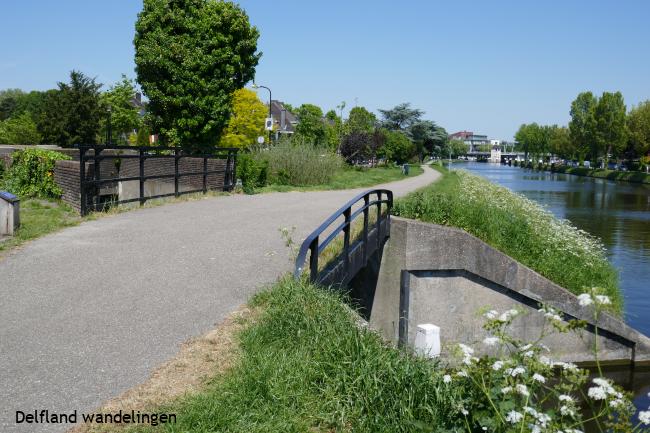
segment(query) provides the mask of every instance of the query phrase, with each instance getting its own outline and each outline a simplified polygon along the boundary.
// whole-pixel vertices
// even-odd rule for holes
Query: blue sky
[[[258,46],[264,54],[257,69],[257,83],[272,87],[273,97],[296,105],[306,102],[318,104],[327,110],[346,100],[348,110],[356,102],[374,111],[408,101],[450,132],[465,129],[509,140],[522,122],[567,124],[570,103],[580,91],[622,91],[628,107],[650,98],[650,25],[650,1],[447,1],[276,1],[244,0],[240,2],[262,34]],[[94,0],[3,0],[0,9],[0,88],[47,89],[66,79],[69,71],[76,68],[106,84],[117,81],[122,73],[135,78],[132,41],[136,16],[141,7],[141,1],[115,0],[109,2]],[[265,101],[267,92],[259,94]]]

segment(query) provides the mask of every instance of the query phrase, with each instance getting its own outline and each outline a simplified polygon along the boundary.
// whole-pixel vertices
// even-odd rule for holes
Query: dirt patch
[[[178,354],[157,368],[145,382],[130,389],[92,412],[113,413],[120,411],[151,411],[178,398],[201,390],[208,380],[224,373],[234,365],[239,355],[239,347],[237,343],[237,334],[252,322],[256,315],[248,306],[243,306],[230,314],[216,328],[201,336],[189,340],[182,345]],[[79,424],[69,430],[68,433],[91,433],[121,431],[124,426],[117,424]]]

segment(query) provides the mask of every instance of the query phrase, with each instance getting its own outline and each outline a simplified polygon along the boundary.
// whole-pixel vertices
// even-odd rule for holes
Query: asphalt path
[[[145,380],[154,368],[177,353],[181,343],[211,329],[258,290],[292,269],[288,252],[278,229],[295,227],[294,240],[302,239],[334,211],[363,189],[333,191],[276,193],[214,197],[136,210],[85,222],[31,242],[0,259],[0,432],[53,432],[65,430],[69,425],[16,423],[16,411],[87,412]],[[440,175],[426,165],[424,174],[382,186],[400,196],[432,182]]]

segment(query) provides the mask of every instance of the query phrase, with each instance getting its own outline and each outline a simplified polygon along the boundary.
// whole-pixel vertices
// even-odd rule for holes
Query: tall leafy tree
[[[382,124],[383,127],[389,130],[398,131],[405,131],[413,124],[419,121],[424,113],[422,110],[411,108],[410,103],[402,103],[391,109],[385,110],[380,109],[379,111],[383,117]]]
[[[632,108],[628,114],[627,120],[628,132],[628,139],[633,152],[639,157],[646,157],[650,156],[650,100],[647,100]]]
[[[414,141],[421,159],[425,152],[431,154],[438,150],[438,151],[447,143],[448,135],[444,128],[440,127],[434,122],[430,120],[420,120],[410,125],[408,132],[410,137]]]
[[[323,113],[320,107],[312,104],[302,104],[296,111],[299,121],[296,127],[296,134],[297,138],[316,145],[322,145],[326,144],[326,133],[325,124],[323,120]]]
[[[370,133],[375,129],[377,122],[376,115],[369,111],[365,107],[357,106],[350,110],[349,114],[344,126],[345,133],[359,132]]]
[[[567,127],[555,125],[552,125],[549,129],[549,148],[551,153],[563,158],[570,158],[572,159],[576,157],[576,149],[571,139],[569,131]]]
[[[220,146],[225,147],[233,147],[246,148],[255,143],[258,137],[265,135],[264,124],[268,111],[267,107],[258,97],[256,92],[243,88],[235,91],[233,95],[232,114],[225,129],[224,130],[220,142]]]
[[[550,131],[549,127],[541,126],[536,123],[530,124],[522,124],[516,133],[515,138],[521,145],[526,155],[531,154],[536,158],[546,155],[550,150]]]
[[[578,154],[578,159],[583,159],[589,152],[593,158],[597,158],[598,154],[595,138],[596,129],[595,110],[598,100],[591,92],[581,92],[572,103],[570,111],[571,119],[569,123],[569,133]]]
[[[139,111],[140,109],[133,104],[136,93],[135,83],[122,74],[122,79],[118,82],[114,84],[105,92],[101,96],[102,109],[107,110],[110,106],[111,128],[113,137],[127,136],[135,130],[140,128],[142,121]],[[101,116],[101,137],[106,137],[107,119],[107,115]]]
[[[100,89],[102,85],[78,71],[71,71],[69,83],[58,82],[58,90],[48,91],[44,99],[41,113],[38,124],[39,130],[43,137],[43,142],[50,144],[57,144],[63,146],[69,146],[77,144],[97,144],[100,124],[100,118],[103,114],[100,105]]]
[[[594,111],[594,115],[596,127],[595,134],[595,141],[598,152],[604,154],[606,164],[611,154],[618,156],[622,153],[626,145],[626,107],[621,92],[604,92],[599,99]]]
[[[134,42],[136,54],[135,58],[138,80],[149,99],[149,108],[155,126],[168,144],[179,144],[191,149],[204,150],[216,144],[226,124],[231,113],[231,98],[234,91],[241,88],[253,78],[261,53],[257,53],[258,29],[250,24],[247,14],[237,5],[228,1],[198,0],[144,0],[143,10],[138,15]]]
[[[395,162],[399,164],[407,162],[415,153],[415,147],[407,135],[400,131],[396,131],[384,130],[385,138],[385,143],[382,149],[383,156],[388,160]]]

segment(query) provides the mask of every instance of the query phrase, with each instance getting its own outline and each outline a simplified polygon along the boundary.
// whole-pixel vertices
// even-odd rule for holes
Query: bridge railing
[[[393,192],[386,189],[372,189],[364,192],[356,196],[335,212],[305,239],[301,246],[295,263],[294,278],[299,279],[305,270],[305,264],[309,252],[309,281],[328,285],[346,285],[360,269],[365,266],[369,257],[374,253],[379,250],[390,233],[390,214],[393,204]],[[319,267],[319,257],[325,250],[342,232],[343,236],[342,245],[334,257],[329,259],[324,267]],[[355,219],[360,218],[363,214],[363,225],[355,226]],[[354,228],[359,230],[352,239]]]

